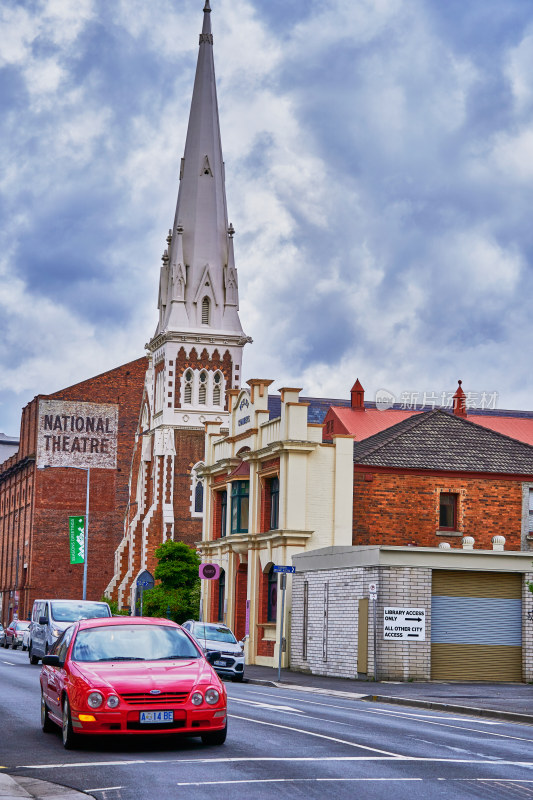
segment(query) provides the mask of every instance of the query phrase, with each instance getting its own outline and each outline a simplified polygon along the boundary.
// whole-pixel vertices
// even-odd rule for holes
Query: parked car
[[[11,645],[12,648],[15,649],[23,644],[23,638],[24,632],[30,627],[30,622],[25,620],[13,620],[5,631],[5,640],[4,647],[7,648]]]
[[[220,650],[218,658],[212,662],[214,668],[220,676],[230,678],[234,681],[243,682],[245,661],[243,642],[238,642],[231,629],[220,623],[205,623],[192,620],[188,620],[181,626],[191,633],[203,649],[206,655]]]
[[[22,644],[22,650],[25,651],[29,650],[29,646],[31,633],[31,623],[27,626],[29,627],[24,630]]]
[[[50,654],[44,656],[40,677],[41,691],[41,725],[44,733],[61,727],[64,748],[70,749],[78,745],[84,736],[98,734],[180,734],[200,736],[205,744],[220,745],[225,742],[227,729],[227,694],[224,686],[193,638],[174,622],[155,618],[112,617],[82,620],[65,629],[52,647]]]
[[[4,629],[2,624],[0,622],[0,646],[5,647],[5,629]]]
[[[35,600],[32,611],[30,634],[30,639],[28,647],[29,659],[32,664],[37,664],[42,657],[47,654],[62,632],[74,622],[81,619],[111,617],[111,611],[109,605],[105,602],[98,602],[78,600],[52,599]]]

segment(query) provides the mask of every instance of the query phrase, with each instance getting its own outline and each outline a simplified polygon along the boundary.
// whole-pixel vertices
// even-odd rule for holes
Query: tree
[[[156,580],[161,581],[153,589],[144,593],[143,602],[143,611],[146,616],[168,617],[176,622],[180,623],[190,618],[197,618],[199,609],[200,595],[200,585],[199,570],[200,560],[195,551],[184,543],[168,540],[154,551],[158,562],[154,575]]]

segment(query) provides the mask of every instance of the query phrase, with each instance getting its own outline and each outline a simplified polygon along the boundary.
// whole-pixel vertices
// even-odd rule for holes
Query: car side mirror
[[[40,616],[39,619],[39,624],[42,625],[46,625],[48,622],[48,620],[46,616]]]
[[[65,662],[61,661],[58,655],[46,655],[42,657],[42,664],[45,665],[57,668],[62,668]]]
[[[221,657],[221,652],[219,651],[211,651],[206,654],[206,660],[212,665],[213,665],[215,661],[219,660]]]

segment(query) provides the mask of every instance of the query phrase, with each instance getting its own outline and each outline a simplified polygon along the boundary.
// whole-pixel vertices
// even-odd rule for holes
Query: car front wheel
[[[76,748],[77,743],[77,737],[73,729],[70,708],[68,698],[65,698],[63,705],[62,728],[62,739],[64,748],[68,750]]]
[[[37,656],[33,655],[32,645],[30,642],[30,645],[28,649],[28,654],[30,663],[33,665],[37,665],[39,661],[39,659]]]

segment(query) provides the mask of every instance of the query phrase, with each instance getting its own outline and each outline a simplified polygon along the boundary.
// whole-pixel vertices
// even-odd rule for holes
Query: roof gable
[[[533,447],[442,410],[436,409],[409,418],[360,442],[354,442],[354,460],[355,464],[411,469],[518,474],[533,475]]]

